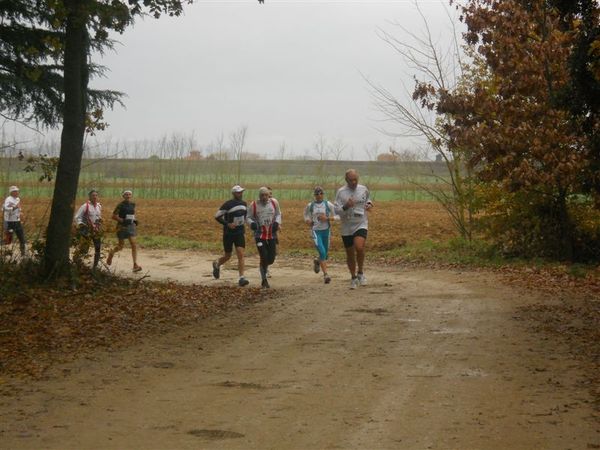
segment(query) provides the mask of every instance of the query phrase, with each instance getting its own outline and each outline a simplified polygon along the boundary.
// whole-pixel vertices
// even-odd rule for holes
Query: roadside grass
[[[575,279],[595,278],[600,276],[597,264],[570,263],[541,258],[533,258],[529,259],[504,255],[496,245],[479,239],[470,241],[456,237],[445,241],[436,242],[428,239],[392,249],[379,252],[371,256],[382,258],[386,263],[399,264],[405,263],[420,264],[426,264],[455,265],[474,268],[481,268],[498,269],[503,268],[526,269],[538,271],[545,269],[559,271]]]
[[[469,266],[497,267],[518,261],[511,260],[501,255],[499,251],[491,244],[484,241],[473,240],[469,241],[459,238],[452,238],[445,241],[435,241],[427,239],[413,243],[409,243],[403,246],[388,250],[382,251],[379,256],[390,261],[394,261],[422,263],[433,262],[448,264],[457,264]]]
[[[220,249],[220,243],[210,242],[204,242],[171,236],[159,236],[155,235],[153,236],[139,236],[137,241],[141,247],[151,249],[163,249],[186,250],[213,251]],[[113,245],[116,244],[116,239],[111,239]]]

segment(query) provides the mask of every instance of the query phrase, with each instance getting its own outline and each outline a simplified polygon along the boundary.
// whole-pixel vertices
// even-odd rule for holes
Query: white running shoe
[[[350,289],[354,290],[355,289],[359,286],[359,282],[358,278],[352,278],[351,282]]]
[[[358,281],[360,286],[365,286],[367,285],[367,281],[366,276],[362,273],[358,273],[357,276]]]

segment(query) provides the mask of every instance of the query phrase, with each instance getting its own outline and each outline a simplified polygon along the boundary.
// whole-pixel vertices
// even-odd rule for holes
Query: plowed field
[[[378,202],[370,214],[368,246],[372,249],[381,250],[391,249],[402,245],[427,239],[441,241],[453,236],[454,232],[448,216],[438,204],[433,202]],[[214,215],[223,202],[219,201],[169,200],[143,200],[136,200],[138,217],[140,224],[138,231],[140,236],[165,236],[201,242],[220,247],[222,228],[214,219]],[[280,236],[280,247],[282,251],[313,248],[308,233],[308,227],[304,224],[302,216],[306,201],[282,201],[283,224]],[[31,203],[25,199],[26,227],[32,237],[40,230],[45,228],[49,209],[47,200]],[[102,202],[104,219],[110,234],[114,229],[114,222],[109,219],[118,201],[111,199]],[[343,250],[336,223],[333,228],[332,251]]]

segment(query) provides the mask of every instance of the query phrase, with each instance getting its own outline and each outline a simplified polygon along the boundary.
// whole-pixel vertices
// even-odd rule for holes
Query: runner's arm
[[[334,210],[335,214],[340,215],[345,211],[344,207],[345,203],[343,199],[341,194],[342,190],[341,189],[337,191],[334,206]]]
[[[334,221],[339,220],[341,219],[339,215],[336,211],[335,205],[329,201],[328,200],[328,204],[330,209],[330,211],[334,214],[329,217],[330,221]]]
[[[119,216],[121,205],[120,203],[114,210],[111,218],[121,224],[122,220]]]
[[[274,199],[272,199],[275,205],[275,216],[274,221],[278,223],[280,226],[282,223],[282,215],[278,200]]]
[[[370,192],[367,187],[366,190],[366,194],[365,209],[368,210],[374,207],[374,205],[370,198]]]
[[[227,212],[226,204],[223,204],[217,212],[216,211],[215,217],[216,221],[217,221],[223,225],[227,225],[226,221],[225,220],[225,216]]]
[[[256,230],[258,227],[258,220],[255,216],[253,212],[254,212],[256,208],[255,201],[253,201],[250,205],[248,211],[247,209],[246,221],[248,225],[251,229]],[[255,224],[254,228],[253,224]]]
[[[273,222],[271,225],[271,229],[274,234],[280,231],[281,231],[282,216],[281,211],[278,200],[277,200],[273,198],[271,200],[274,206],[274,217]]]
[[[83,204],[78,210],[75,216],[75,221],[76,225],[80,225],[85,223],[84,216],[83,218],[86,204]]]
[[[5,201],[3,209],[9,211],[14,211],[14,210],[19,208],[20,199],[18,200],[14,200],[13,197],[8,197]]]
[[[311,203],[308,203],[304,210],[303,216],[304,220],[307,224],[312,225],[313,223],[312,215],[311,214],[310,209]]]

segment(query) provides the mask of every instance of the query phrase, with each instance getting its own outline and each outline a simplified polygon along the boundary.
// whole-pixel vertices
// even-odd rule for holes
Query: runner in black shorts
[[[274,262],[277,251],[277,233],[281,216],[281,211],[277,200],[269,197],[269,190],[266,186],[259,189],[259,199],[254,201],[250,204],[248,216],[248,221],[253,231],[260,259],[261,288],[270,288],[267,278],[267,271],[269,266]]]
[[[368,212],[373,206],[368,188],[358,183],[359,177],[358,172],[353,169],[348,169],[345,175],[346,184],[337,190],[335,205],[336,213],[340,215],[341,222],[340,231],[346,252],[346,259],[351,278],[350,288],[355,289],[359,286],[364,286],[368,283],[363,270],[365,255],[365,247],[368,231]]]
[[[223,243],[224,253],[222,257],[213,262],[213,275],[215,279],[220,278],[220,266],[224,264],[231,258],[234,245],[238,260],[239,286],[245,286],[250,283],[244,276],[245,224],[247,213],[247,204],[242,199],[244,188],[236,184],[231,190],[233,198],[224,203],[220,208],[215,215],[215,219],[223,225]]]
[[[343,244],[345,248],[350,248],[354,246],[354,238],[356,237],[360,237],[366,240],[367,239],[368,231],[367,229],[361,228],[351,235],[346,236],[342,236]]]
[[[142,270],[141,266],[137,264],[137,247],[136,238],[137,232],[136,230],[138,222],[135,216],[135,203],[131,201],[133,194],[131,190],[127,189],[122,192],[123,201],[119,203],[113,212],[112,219],[117,222],[117,233],[118,243],[114,248],[110,250],[107,257],[106,264],[110,266],[112,262],[115,253],[123,249],[125,239],[129,240],[131,247],[133,262],[133,272],[138,272]]]

